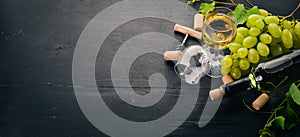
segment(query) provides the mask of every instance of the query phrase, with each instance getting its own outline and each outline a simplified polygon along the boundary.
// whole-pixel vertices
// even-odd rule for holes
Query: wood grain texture
[[[85,117],[78,105],[73,91],[72,78],[72,60],[75,47],[82,30],[93,17],[106,8],[120,1],[118,0],[53,0],[49,1],[39,0],[0,0],[0,59],[1,63],[0,70],[0,137],[64,137],[68,136],[75,137],[102,137],[107,136],[94,127]],[[156,54],[148,54],[135,61],[130,71],[130,81],[135,92],[142,95],[148,93],[150,89],[148,79],[154,72],[159,72],[167,78],[168,83],[164,97],[155,107],[150,107],[145,110],[124,104],[121,99],[117,97],[111,80],[109,67],[114,53],[118,50],[118,46],[134,35],[149,31],[158,31],[173,37],[179,41],[183,39],[184,35],[172,32],[175,22],[153,18],[129,21],[113,31],[104,43],[105,58],[97,58],[97,62],[107,62],[103,64],[96,63],[96,80],[102,96],[111,109],[118,115],[124,118],[135,121],[147,121],[159,118],[168,112],[176,102],[180,89],[180,81],[173,71],[173,63],[164,61],[162,57]],[[206,77],[201,79],[201,85],[197,104],[187,121],[168,136],[173,137],[192,137],[196,136],[211,137],[249,137],[258,136],[258,129],[262,128],[264,123],[267,119],[267,115],[261,115],[250,112],[241,102],[244,97],[248,103],[256,98],[259,94],[255,92],[247,92],[239,94],[232,98],[223,99],[221,106],[211,122],[203,128],[199,128],[197,124],[206,102],[210,85],[210,78]],[[276,13],[288,14],[288,10],[296,6],[296,0],[287,1],[283,0],[263,0],[253,0],[253,3]],[[286,133],[279,133],[279,136],[295,137],[299,135],[299,125],[290,132]],[[189,38],[186,45],[198,44],[197,40]],[[300,17],[298,12],[295,17]]]

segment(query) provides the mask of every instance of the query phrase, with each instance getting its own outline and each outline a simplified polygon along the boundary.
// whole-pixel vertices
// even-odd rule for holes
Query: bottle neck
[[[249,78],[244,78],[239,80],[232,83],[227,84],[220,87],[224,90],[225,94],[225,96],[230,96],[239,92],[248,90],[249,89],[254,87],[255,86],[251,84],[253,83],[252,81],[254,80],[250,80],[253,78],[247,77]],[[254,82],[255,84],[255,79]]]

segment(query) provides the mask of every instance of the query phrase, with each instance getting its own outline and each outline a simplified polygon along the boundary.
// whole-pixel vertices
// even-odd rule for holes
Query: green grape
[[[267,11],[263,9],[259,9],[260,15],[266,17],[268,16],[268,11]]]
[[[292,34],[288,29],[284,29],[282,32],[282,34],[281,39],[284,46],[284,47],[289,49],[290,48],[293,46],[293,38]]]
[[[231,69],[231,67],[226,68],[226,67],[221,66],[221,73],[222,75],[226,75],[226,74],[230,73]]]
[[[293,44],[292,48],[297,49],[299,49],[300,47],[300,39],[298,38],[299,36],[295,34],[294,30],[295,29],[291,28],[289,30],[291,33],[293,37]]]
[[[256,19],[255,25],[257,28],[262,29],[263,29],[265,25],[262,19],[258,19],[257,21]]]
[[[246,70],[242,70],[241,69],[242,77],[247,76],[250,74],[250,69],[251,71],[250,67]]]
[[[293,47],[293,41],[292,43],[284,44],[283,43],[284,48],[289,49]],[[285,51],[284,53],[286,53]]]
[[[290,28],[289,30],[291,33],[293,37],[293,41],[295,41],[297,39],[297,35],[295,33],[293,28]]]
[[[247,24],[248,22],[251,27],[254,26],[255,26],[255,22],[259,19],[261,19],[260,15],[256,14],[254,14],[250,15],[247,19]]]
[[[239,58],[245,58],[248,54],[248,49],[244,47],[243,47],[239,49],[238,48],[237,54]]]
[[[279,18],[276,16],[267,16],[264,20],[266,24],[272,24],[270,23],[279,24]]]
[[[268,30],[271,35],[276,38],[280,38],[281,37],[281,33],[282,33],[281,29],[277,24],[273,23],[272,23],[268,25]]]
[[[234,59],[233,62],[232,66],[234,67],[238,67],[239,65],[239,59]]]
[[[294,31],[296,35],[300,36],[300,23],[298,21],[297,23],[294,27]]]
[[[278,43],[280,43],[282,41],[281,38],[282,37],[278,38],[273,38],[271,39]]]
[[[243,40],[242,45],[247,48],[251,48],[255,46],[258,40],[256,37],[252,36],[248,36]]]
[[[263,62],[268,61],[268,57],[266,56],[261,56],[260,58],[260,62]]]
[[[261,16],[261,20],[264,21],[266,17],[265,16]],[[265,25],[265,22],[264,23]]]
[[[253,24],[256,20],[261,19],[260,15],[256,14],[251,14],[247,19],[247,21],[253,22]]]
[[[250,28],[254,26],[255,26],[255,21],[254,23],[250,23],[250,21],[247,21],[246,24],[247,27]]]
[[[288,29],[293,27],[293,23],[292,22],[287,20],[283,20],[282,23],[283,28],[284,28]]]
[[[221,61],[221,66],[222,66],[226,68],[231,67],[233,62],[231,57],[229,56],[231,55],[226,55]]]
[[[281,45],[283,55],[284,53],[288,53],[290,51],[288,47],[287,49],[284,45]],[[292,44],[291,48],[293,46]]]
[[[239,33],[243,35],[244,37],[248,36],[248,34],[249,30],[247,28],[243,27],[239,27],[238,29],[237,27],[237,33]]]
[[[259,62],[260,57],[259,54],[256,49],[252,48],[250,50],[249,48],[248,55],[248,59],[250,63],[255,63],[255,64]]]
[[[276,45],[280,43],[281,43],[281,38],[276,38],[272,37],[272,41],[271,41],[270,45]]]
[[[231,52],[232,53],[236,53],[238,49],[242,47],[242,45],[238,43],[232,42],[234,43],[231,43],[228,45],[229,49]]]
[[[261,33],[259,28],[255,27],[251,27],[248,34],[251,36],[257,37],[255,36],[257,36]]]
[[[283,52],[281,46],[278,44],[274,45],[271,45],[270,47],[271,53],[273,56],[277,56],[282,54]]]
[[[272,41],[271,41],[270,45],[277,45],[279,43],[273,39],[276,39],[272,37]]]
[[[244,38],[244,36],[242,34],[238,33],[237,32],[234,42],[236,43],[240,43],[241,44]]]
[[[299,49],[300,47],[300,38],[296,36],[295,36],[293,40],[294,40],[293,44],[294,42],[293,47],[295,49]]]
[[[233,53],[232,56],[233,59],[238,59],[238,54],[237,53]]]
[[[271,35],[264,33],[265,34],[261,34],[259,38],[261,42],[265,43],[266,44],[270,44],[272,42],[272,38]]]
[[[230,73],[231,77],[235,79],[240,79],[241,77],[241,70],[237,67],[232,67]]]
[[[259,55],[264,56],[265,56],[269,55],[270,51],[269,47],[265,44],[261,42],[260,41],[257,45],[257,50],[259,54]]]
[[[240,69],[242,70],[246,70],[250,67],[250,63],[247,58],[242,58],[241,60],[240,58],[239,65]]]

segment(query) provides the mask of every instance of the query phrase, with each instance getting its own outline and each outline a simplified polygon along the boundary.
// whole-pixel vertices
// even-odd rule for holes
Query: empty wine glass
[[[174,67],[175,72],[181,80],[189,84],[194,85],[199,83],[200,79],[205,73],[208,69],[207,63],[203,64],[200,63],[205,61],[203,61],[203,60],[208,58],[204,48],[202,46],[198,45],[193,45],[191,46],[190,46],[184,50],[182,55]]]

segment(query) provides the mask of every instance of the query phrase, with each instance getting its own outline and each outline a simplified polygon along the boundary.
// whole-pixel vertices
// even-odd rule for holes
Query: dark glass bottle
[[[300,50],[295,50],[290,53],[271,60],[266,62],[260,63],[255,69],[254,73],[250,74],[249,77],[241,79],[237,81],[227,84],[223,85],[219,88],[210,91],[209,95],[212,100],[218,99],[222,96],[229,96],[238,92],[247,90],[253,88],[257,88],[258,90],[265,91],[270,91],[276,88],[291,84],[293,82],[300,80],[300,75],[296,73],[300,72]]]

